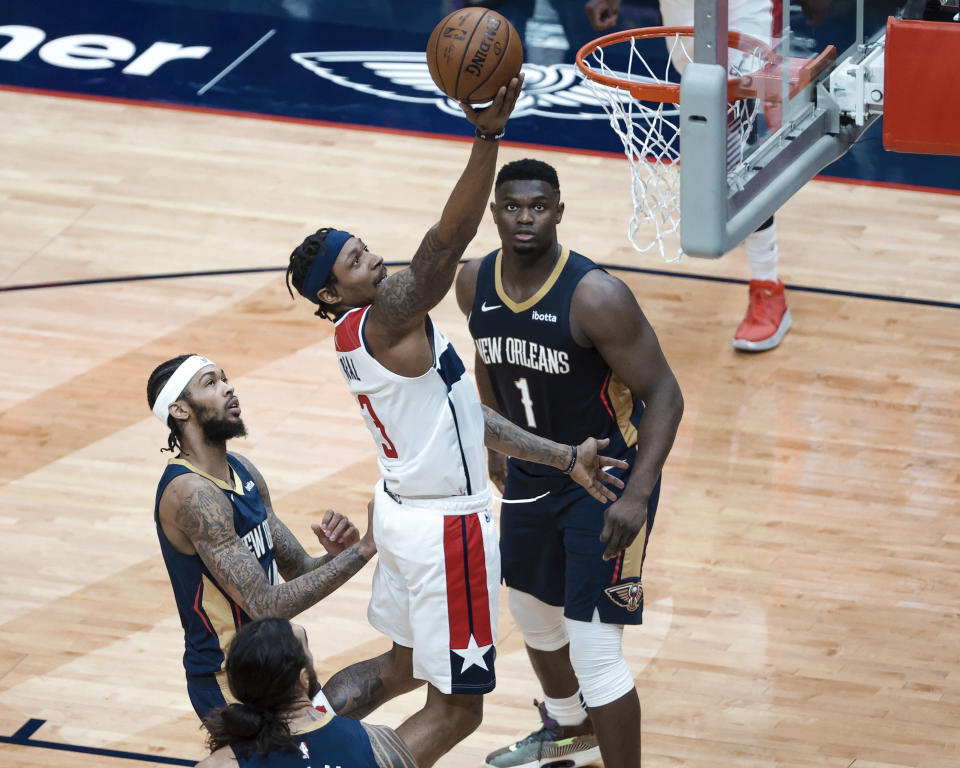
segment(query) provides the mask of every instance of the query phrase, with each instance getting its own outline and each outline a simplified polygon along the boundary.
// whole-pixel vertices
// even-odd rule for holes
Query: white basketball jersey
[[[728,29],[746,34],[768,45],[774,44],[773,33],[775,26],[775,13],[782,12],[778,0],[728,0]],[[659,6],[664,26],[693,26],[695,17],[694,0],[660,0]],[[677,45],[672,37],[666,37],[665,42],[675,68],[681,75],[687,63],[694,59],[694,37],[680,38]],[[760,67],[762,62],[754,57],[746,57],[734,50],[728,50],[728,65],[734,69],[741,67],[748,72]]]
[[[432,335],[434,358],[432,367],[421,376],[410,378],[393,373],[378,362],[369,351],[364,340],[364,327],[370,306],[351,310],[336,321],[335,342],[340,365],[351,392],[356,398],[379,452],[378,462],[387,490],[401,497],[432,497],[472,495],[484,492],[487,485],[486,451],[484,443],[484,419],[476,390],[455,350],[428,317],[427,329]]]
[[[728,30],[738,31],[754,37],[767,44],[771,44],[774,25],[774,13],[781,10],[773,0],[728,0]],[[663,24],[667,26],[694,26],[694,0],[660,0],[660,8]],[[692,38],[689,38],[690,52],[692,58]]]

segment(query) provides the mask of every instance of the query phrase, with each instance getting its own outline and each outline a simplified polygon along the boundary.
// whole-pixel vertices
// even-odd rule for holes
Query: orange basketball
[[[432,78],[441,91],[453,99],[470,103],[480,103],[492,100],[501,86],[507,85],[520,71],[523,60],[522,44],[518,33],[509,21],[499,13],[482,7],[467,7],[453,12],[440,21],[431,34],[426,51],[429,70]]]

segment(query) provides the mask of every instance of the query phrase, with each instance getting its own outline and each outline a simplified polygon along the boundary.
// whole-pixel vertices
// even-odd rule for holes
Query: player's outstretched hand
[[[520,95],[525,74],[521,73],[516,77],[512,78],[507,86],[501,86],[493,101],[489,106],[477,109],[462,101],[460,105],[470,122],[474,124],[481,133],[490,134],[497,134],[502,133]]]
[[[647,499],[640,503],[622,497],[604,510],[604,526],[599,538],[603,542],[607,542],[607,546],[602,556],[604,560],[609,560],[614,558],[623,550],[631,545],[638,534],[645,527],[647,520]]]
[[[358,529],[346,516],[328,509],[321,522],[312,524],[312,529],[320,542],[329,554],[336,555],[360,541],[360,535]]]
[[[591,25],[595,31],[604,31],[611,28],[618,22],[621,0],[588,0],[585,4],[584,8]]]
[[[570,473],[571,478],[586,489],[593,497],[602,502],[615,501],[618,497],[608,485],[621,490],[625,487],[623,481],[617,477],[604,471],[604,467],[615,467],[625,469],[629,466],[626,462],[601,455],[597,453],[609,444],[609,439],[604,439],[599,441],[594,438],[588,438],[577,446],[577,458],[573,469]]]

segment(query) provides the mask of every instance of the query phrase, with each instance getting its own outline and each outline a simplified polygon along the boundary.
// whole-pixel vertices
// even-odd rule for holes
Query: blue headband
[[[351,233],[341,230],[333,229],[328,232],[309,269],[299,293],[315,304],[319,304],[317,294],[324,286],[336,260],[347,241],[353,237]]]

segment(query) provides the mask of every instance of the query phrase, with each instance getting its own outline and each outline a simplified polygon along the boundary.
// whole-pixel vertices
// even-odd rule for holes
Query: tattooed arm
[[[309,555],[289,529],[276,515],[273,509],[267,484],[261,474],[251,462],[239,454],[230,454],[237,458],[252,476],[266,508],[279,571],[285,581],[289,581],[324,565],[331,561],[334,556],[360,540],[360,534],[356,527],[343,515],[327,510],[322,522],[313,526],[314,532],[329,553],[319,558]]]
[[[390,276],[379,284],[377,295],[365,327],[367,340],[376,355],[379,350],[389,350],[413,332],[422,333],[424,315],[445,296],[452,284],[460,257],[475,235],[483,216],[493,184],[500,141],[476,138],[467,164],[448,199],[438,222],[427,233],[414,256],[409,267]],[[463,105],[468,118],[483,134],[498,134],[502,131],[519,95],[523,78],[521,74],[500,91],[490,107],[479,110]]]
[[[363,727],[366,731],[379,768],[417,768],[417,761],[405,743],[393,729],[383,725],[370,725],[362,723]]]
[[[488,448],[510,456],[560,469],[566,469],[573,456],[573,447],[555,442],[528,432],[507,419],[486,405],[482,405],[485,425],[485,443]]]
[[[620,479],[603,471],[603,467],[627,468],[627,464],[620,460],[598,455],[598,451],[609,444],[609,439],[598,441],[594,438],[588,438],[577,446],[563,445],[524,430],[486,405],[482,405],[485,424],[485,445],[490,449],[521,459],[565,470],[575,457],[573,469],[569,473],[570,477],[600,501],[615,501],[618,497],[606,484],[621,489],[625,486]]]
[[[362,568],[376,551],[370,534],[326,563],[283,584],[272,586],[256,558],[236,534],[233,519],[233,509],[221,491],[209,481],[197,475],[191,474],[177,477],[167,486],[160,503],[159,516],[165,532],[177,548],[187,554],[197,554],[212,573],[219,586],[253,618],[272,616],[291,618],[319,601],[334,591]]]

